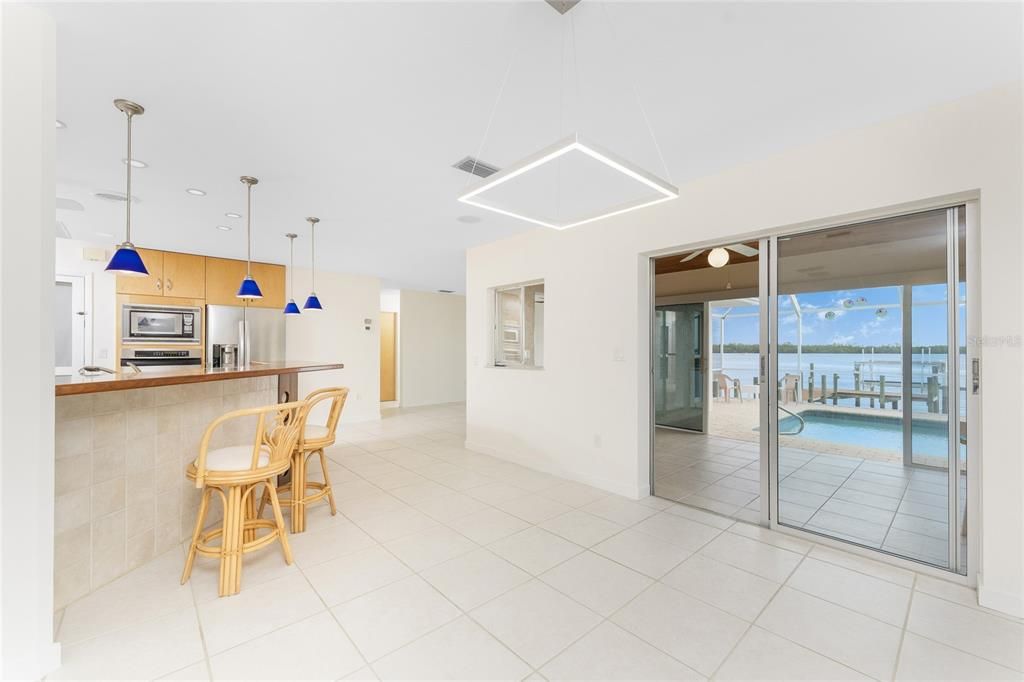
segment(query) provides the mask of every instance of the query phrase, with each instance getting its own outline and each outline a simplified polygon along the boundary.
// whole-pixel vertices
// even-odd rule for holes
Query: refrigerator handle
[[[247,321],[243,320],[238,322],[238,336],[239,340],[238,345],[239,350],[238,357],[238,362],[240,367],[248,367],[250,364],[250,336]]]

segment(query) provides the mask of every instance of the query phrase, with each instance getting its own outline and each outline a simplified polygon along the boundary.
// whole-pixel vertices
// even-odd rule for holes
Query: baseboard
[[[649,496],[649,485],[635,487],[616,481],[611,481],[601,478],[555,466],[544,460],[526,455],[503,452],[495,448],[466,440],[463,445],[467,450],[495,457],[539,471],[571,480],[633,499],[638,499]]]
[[[990,589],[985,586],[982,574],[978,573],[977,578],[977,589],[979,605],[1019,618],[1024,617],[1024,597],[1019,593],[1011,593]]]

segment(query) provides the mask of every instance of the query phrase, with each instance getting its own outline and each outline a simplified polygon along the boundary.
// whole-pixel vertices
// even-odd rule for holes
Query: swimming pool
[[[901,418],[868,416],[812,409],[800,413],[805,421],[805,429],[796,438],[806,438],[888,450],[902,453],[903,423]],[[947,427],[944,421],[937,421],[913,419],[913,452],[919,455],[944,456],[948,453],[947,444]],[[779,433],[794,432],[799,428],[799,420],[791,415],[779,421]]]

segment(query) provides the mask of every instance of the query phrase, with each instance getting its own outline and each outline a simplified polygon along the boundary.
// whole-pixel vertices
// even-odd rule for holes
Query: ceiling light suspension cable
[[[131,191],[132,169],[132,117],[144,114],[144,108],[139,104],[123,99],[114,99],[114,106],[126,115],[127,125],[127,145],[126,182],[126,194],[125,198],[126,210],[125,241],[118,246],[116,251],[107,265],[106,270],[122,275],[143,277],[149,274],[131,239],[131,213],[132,195]]]
[[[315,276],[316,269],[315,262],[315,255],[316,251],[315,242],[315,227],[320,219],[316,217],[307,217],[306,220],[311,224],[311,292],[304,305],[303,309],[311,312],[322,311],[323,307],[316,293]]]
[[[247,273],[241,284],[237,294],[237,298],[248,299],[259,299],[264,298],[258,284],[252,276],[251,267],[251,253],[252,191],[253,186],[259,182],[257,178],[249,176],[241,176],[240,181],[247,186],[247,211],[246,215],[247,231]]]
[[[294,233],[288,233],[285,235],[289,240],[290,248],[289,271],[289,292],[291,295],[283,311],[285,315],[299,315],[301,312],[294,300],[294,241],[298,235]]]

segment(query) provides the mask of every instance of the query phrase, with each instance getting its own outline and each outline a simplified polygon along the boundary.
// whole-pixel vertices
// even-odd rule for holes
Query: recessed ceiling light
[[[229,212],[225,213],[226,218],[227,217],[237,219],[242,217],[241,214],[233,212]]]
[[[65,123],[58,119],[56,120],[55,121],[55,125],[57,129],[65,128],[67,127]]]
[[[464,215],[456,217],[458,222],[469,224],[473,224],[478,223],[482,220],[480,217],[472,215]]]
[[[224,225],[219,225],[218,224],[217,229],[223,231],[231,231],[232,227]]]
[[[146,168],[149,166],[146,162],[136,159],[132,159],[131,164],[133,168]],[[128,159],[122,159],[122,163],[128,163]]]
[[[208,193],[200,189],[194,188],[188,188],[184,191],[189,194],[195,196],[204,196]]]

